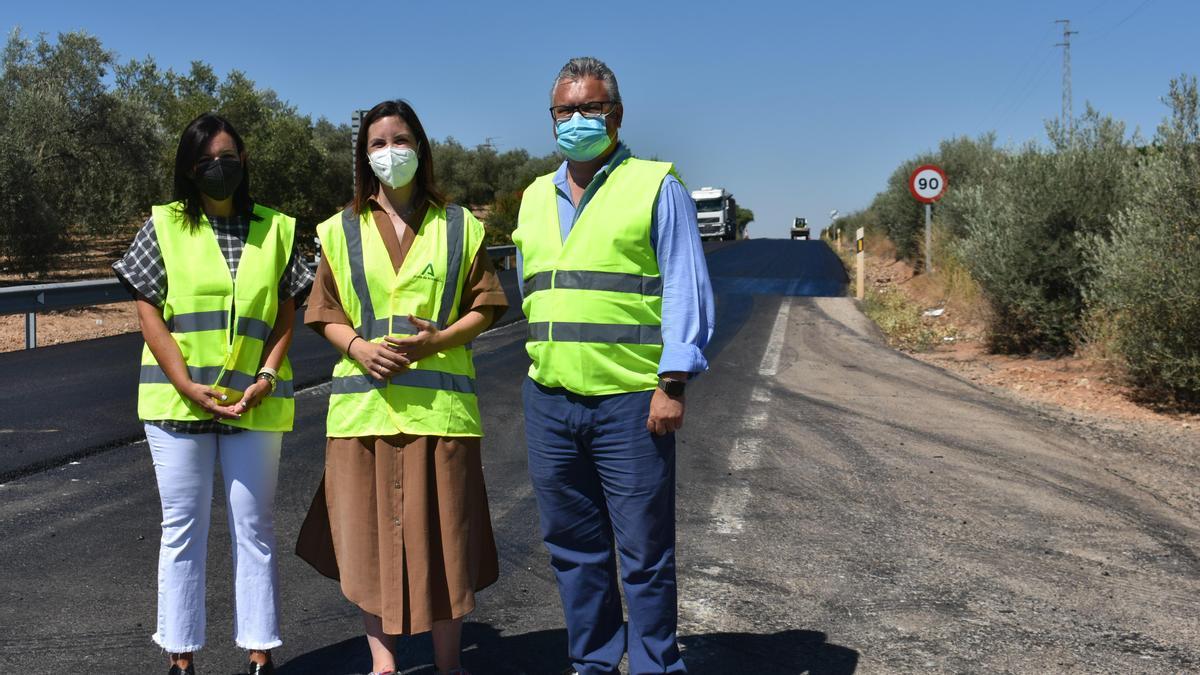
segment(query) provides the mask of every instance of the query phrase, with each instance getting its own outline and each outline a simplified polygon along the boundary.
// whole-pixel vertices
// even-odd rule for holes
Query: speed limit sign
[[[909,187],[914,198],[923,203],[930,204],[940,199],[944,194],[946,187],[946,175],[938,166],[929,164],[917,167],[910,176]]]

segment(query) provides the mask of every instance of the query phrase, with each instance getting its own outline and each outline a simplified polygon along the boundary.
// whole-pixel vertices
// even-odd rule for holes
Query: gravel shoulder
[[[1085,417],[1048,406],[1035,407],[887,348],[849,299],[792,299],[783,365],[773,381],[773,442],[753,480],[757,512],[775,515],[747,524],[795,553],[784,558],[764,556],[758,575],[771,586],[748,584],[748,594],[761,596],[764,610],[781,622],[796,615],[859,655],[859,672],[1114,672],[1177,673],[1200,668],[1200,557],[1198,435],[1194,430],[1149,428],[1143,422],[1100,425]],[[766,596],[795,600],[771,603]]]

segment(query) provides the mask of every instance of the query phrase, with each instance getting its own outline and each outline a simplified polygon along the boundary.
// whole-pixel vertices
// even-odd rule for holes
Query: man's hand
[[[685,409],[685,399],[683,395],[672,397],[660,389],[655,389],[651,400],[650,409],[646,426],[650,432],[662,436],[682,428]]]

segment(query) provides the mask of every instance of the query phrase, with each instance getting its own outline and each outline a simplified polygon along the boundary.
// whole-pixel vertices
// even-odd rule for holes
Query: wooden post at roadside
[[[856,297],[859,301],[864,299],[865,266],[864,263],[864,237],[865,233],[864,228],[858,228],[856,232],[856,261],[857,265],[856,278]]]

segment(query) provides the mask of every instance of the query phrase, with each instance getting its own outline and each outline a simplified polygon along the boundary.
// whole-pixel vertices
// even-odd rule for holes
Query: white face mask
[[[418,154],[412,148],[391,146],[370,152],[368,156],[371,167],[376,176],[384,183],[393,188],[398,188],[407,185],[414,177],[418,167]]]

